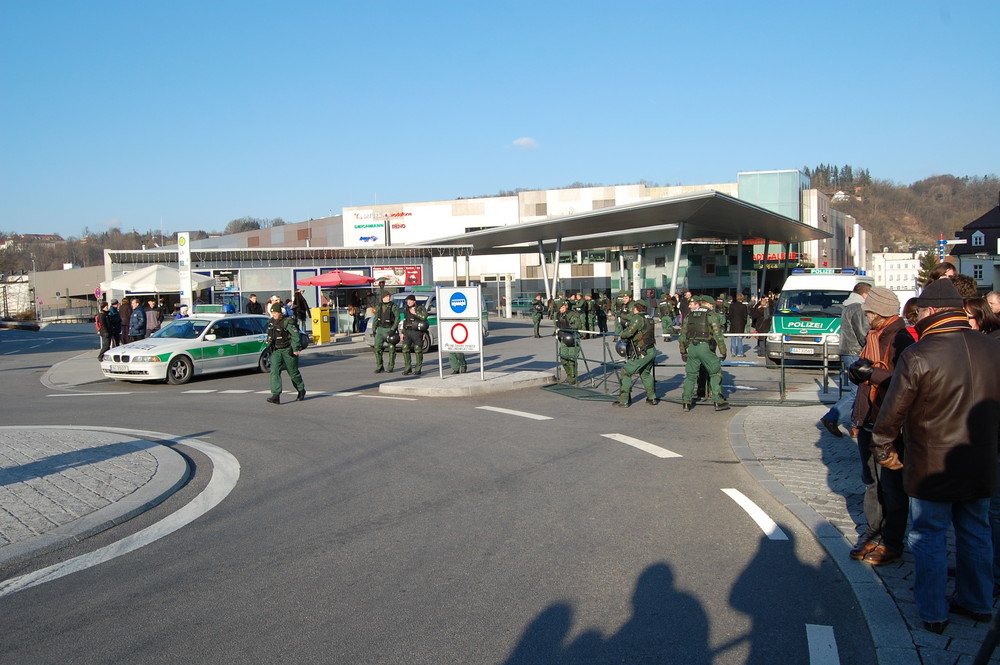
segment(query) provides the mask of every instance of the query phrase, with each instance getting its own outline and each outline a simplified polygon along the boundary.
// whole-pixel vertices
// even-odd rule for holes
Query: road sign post
[[[443,353],[479,353],[481,380],[485,380],[482,335],[482,302],[481,287],[477,285],[468,287],[436,287],[436,298],[438,317],[439,378],[444,378],[443,367]]]

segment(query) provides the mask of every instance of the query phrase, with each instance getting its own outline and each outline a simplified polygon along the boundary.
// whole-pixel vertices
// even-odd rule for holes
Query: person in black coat
[[[749,309],[745,303],[743,294],[737,294],[736,299],[730,303],[727,314],[727,318],[729,323],[729,332],[736,335],[740,335],[746,331],[746,326],[749,315]],[[744,345],[744,338],[741,336],[730,337],[730,354],[734,357],[745,357],[746,348]]]
[[[751,313],[751,321],[753,329],[757,335],[757,353],[759,357],[765,354],[764,350],[766,335],[771,329],[772,315],[769,298],[764,295],[758,302]]]

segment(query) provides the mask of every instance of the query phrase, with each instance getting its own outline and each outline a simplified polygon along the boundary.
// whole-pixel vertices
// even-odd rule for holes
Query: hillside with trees
[[[956,177],[952,175],[934,175],[907,186],[872,178],[867,169],[822,164],[813,169],[802,169],[810,176],[813,187],[833,197],[840,191],[847,195],[846,199],[833,201],[831,207],[854,217],[868,231],[873,249],[887,247],[895,251],[934,247],[941,234],[948,238],[964,226],[997,205],[1000,194],[1000,179],[997,175]]]

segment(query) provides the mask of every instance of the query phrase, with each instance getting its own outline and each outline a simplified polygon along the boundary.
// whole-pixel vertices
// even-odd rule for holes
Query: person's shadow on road
[[[671,566],[661,562],[647,567],[638,579],[632,597],[632,617],[613,635],[606,637],[596,630],[586,630],[570,643],[565,643],[572,624],[572,610],[569,605],[562,603],[552,605],[545,610],[529,625],[504,665],[578,665],[624,663],[684,663],[690,665],[708,664],[712,661],[708,643],[708,619],[699,602],[692,596],[676,589]]]

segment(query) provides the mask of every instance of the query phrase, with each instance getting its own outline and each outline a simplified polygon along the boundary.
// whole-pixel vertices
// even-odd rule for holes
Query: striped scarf
[[[970,330],[972,329],[969,323],[967,314],[963,311],[948,310],[931,316],[917,322],[916,327],[920,339],[932,334]]]

